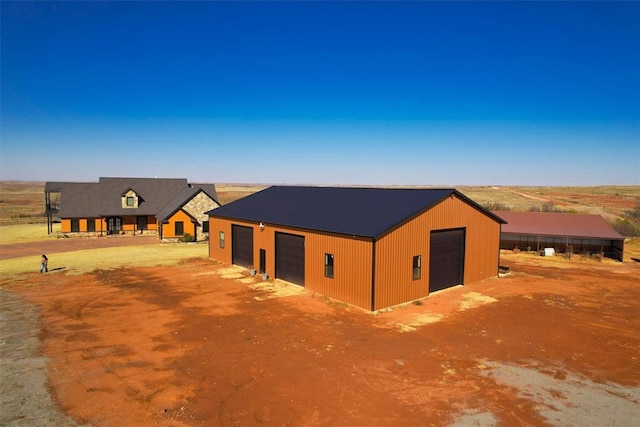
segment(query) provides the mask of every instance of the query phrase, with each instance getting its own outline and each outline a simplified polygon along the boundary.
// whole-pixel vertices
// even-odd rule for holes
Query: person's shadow
[[[56,267],[58,268],[49,269],[48,271],[50,272],[62,270],[66,269],[66,267]]]

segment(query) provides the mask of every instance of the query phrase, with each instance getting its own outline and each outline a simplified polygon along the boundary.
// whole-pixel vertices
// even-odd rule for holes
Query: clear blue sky
[[[1,179],[95,181],[100,176],[187,177],[190,181],[319,184],[513,185],[567,185],[640,184],[640,2],[21,2],[1,1]]]

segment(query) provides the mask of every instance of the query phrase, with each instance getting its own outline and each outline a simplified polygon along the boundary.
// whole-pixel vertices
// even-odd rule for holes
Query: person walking
[[[48,272],[48,259],[46,255],[44,254],[43,253],[41,260],[41,266],[40,273],[47,272]]]

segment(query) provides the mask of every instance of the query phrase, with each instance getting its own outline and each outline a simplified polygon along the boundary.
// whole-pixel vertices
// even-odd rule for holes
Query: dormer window
[[[122,200],[122,208],[138,208],[143,199],[139,196],[132,188],[121,194]]]

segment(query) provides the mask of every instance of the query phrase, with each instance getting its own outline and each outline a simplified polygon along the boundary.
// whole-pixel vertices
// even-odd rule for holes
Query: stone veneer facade
[[[206,213],[211,210],[220,207],[220,205],[210,198],[205,192],[201,191],[187,203],[183,206],[183,210],[187,212],[197,220],[199,224],[196,232],[198,242],[199,241],[208,239],[208,233],[204,233],[202,230],[202,224],[210,219]]]

